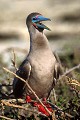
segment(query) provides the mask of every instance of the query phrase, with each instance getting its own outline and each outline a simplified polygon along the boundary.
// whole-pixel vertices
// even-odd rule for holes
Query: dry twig
[[[26,85],[34,95],[36,98],[45,109],[50,115],[52,114],[42,102],[33,90],[29,85],[27,81],[26,81],[22,78],[17,75],[13,72],[9,70],[8,69],[3,67],[4,70],[12,74],[16,77],[18,78],[26,84]]]
[[[9,118],[5,116],[0,115],[0,118],[8,120],[15,120],[10,118]]]
[[[62,77],[66,76],[68,74],[73,71],[73,70],[78,69],[80,68],[80,64],[78,64],[78,65],[72,68],[67,71],[62,75],[60,76]]]
[[[16,63],[16,56],[13,48],[13,59],[11,59],[13,65],[16,71],[18,70]]]
[[[48,103],[56,110],[60,111],[61,113],[66,115],[67,117],[72,118],[74,117],[68,113],[63,112],[63,110],[54,104],[48,101],[46,102]]]
[[[67,75],[68,74],[73,71],[73,70],[78,69],[80,68],[80,64],[78,64],[78,65],[72,68],[67,71],[62,75],[59,77],[59,80],[63,78],[64,77],[66,77],[69,84],[75,85],[80,87],[80,84],[77,80],[69,78]]]
[[[45,117],[46,117],[46,115],[41,113],[41,112],[36,111],[38,110],[33,110],[29,108],[26,108],[22,106],[13,104],[8,101],[10,100],[1,100],[1,103],[6,106],[17,108],[22,109],[27,111],[32,112],[36,114],[41,115]],[[21,100],[18,102],[24,102],[24,100],[20,99],[17,100]],[[13,101],[16,101],[16,99],[13,99]],[[11,99],[11,101],[12,101],[12,100]]]

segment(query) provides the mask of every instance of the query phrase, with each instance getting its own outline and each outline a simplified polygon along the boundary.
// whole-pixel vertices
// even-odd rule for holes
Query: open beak
[[[50,30],[49,28],[42,23],[42,21],[52,21],[50,19],[40,15],[41,16],[36,16],[37,19],[33,20],[33,21],[36,25],[39,29],[40,28]]]
[[[36,26],[39,28],[46,29],[51,31],[50,28],[49,28],[42,23],[40,22],[41,23],[36,23]]]

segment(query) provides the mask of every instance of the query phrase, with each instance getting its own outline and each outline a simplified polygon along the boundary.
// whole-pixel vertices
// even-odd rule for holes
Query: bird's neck
[[[30,51],[42,50],[45,49],[50,49],[48,41],[46,37],[43,32],[41,32],[36,29],[32,26],[33,27],[29,28],[30,40]]]

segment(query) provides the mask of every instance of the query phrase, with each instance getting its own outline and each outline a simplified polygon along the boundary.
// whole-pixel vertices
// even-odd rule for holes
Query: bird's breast
[[[44,64],[39,63],[41,62],[37,62],[35,63],[34,61],[34,65],[32,67],[31,75],[30,76],[29,83],[31,87],[36,93],[40,98],[45,97],[47,97],[50,90],[51,90],[53,82],[53,73],[54,71],[52,67],[49,63],[47,64],[46,60]]]
[[[47,61],[41,62],[43,61],[39,62],[41,61],[35,61],[33,65],[32,66],[32,73],[33,77],[37,80],[41,80],[40,81],[44,79],[43,83],[45,80],[46,82],[46,80],[50,75],[51,77],[52,72],[53,74],[53,70],[52,66],[49,61],[45,62]],[[35,73],[35,74],[34,75],[34,73]]]
[[[32,56],[31,59],[29,59],[31,66],[31,72],[29,82],[30,86],[32,87],[35,92],[41,96],[44,94],[49,92],[52,86],[53,82],[53,77],[54,69],[54,65],[55,59],[51,53],[51,55],[46,53],[41,56],[40,55],[36,57],[36,55],[32,60]]]
[[[42,79],[41,78],[41,77],[44,78],[44,77],[49,75],[50,73],[50,77],[52,73],[53,75],[54,63],[55,60],[52,55],[50,55],[47,53],[42,53],[42,55],[38,53],[38,55],[35,54],[35,56],[33,59],[32,58],[30,62],[32,63],[30,63],[32,68],[32,73],[34,77]],[[35,74],[34,75],[34,73],[35,73]],[[36,75],[36,76],[35,77],[35,75]]]

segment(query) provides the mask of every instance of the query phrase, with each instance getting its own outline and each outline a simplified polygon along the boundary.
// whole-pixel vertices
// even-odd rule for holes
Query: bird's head
[[[42,31],[45,29],[50,30],[49,28],[42,23],[42,21],[50,21],[50,19],[45,17],[38,13],[32,13],[28,15],[26,22],[27,26],[32,25],[37,29],[37,30]]]

